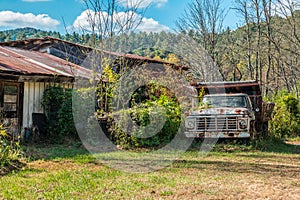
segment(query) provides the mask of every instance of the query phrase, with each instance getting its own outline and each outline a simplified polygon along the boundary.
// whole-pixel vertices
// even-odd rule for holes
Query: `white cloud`
[[[138,31],[151,32],[159,32],[163,31],[167,32],[171,31],[170,28],[164,25],[158,23],[158,22],[151,18],[144,18],[143,17],[142,22],[137,28]]]
[[[113,17],[114,19],[114,28],[117,33],[120,30],[122,26],[127,25],[128,18],[132,19],[135,23],[130,23],[129,26],[136,28],[137,31],[153,32],[170,31],[170,28],[166,26],[159,24],[159,22],[151,18],[147,18],[143,17],[139,14],[129,11],[131,12],[121,12],[115,13]],[[82,30],[87,31],[91,31],[93,25],[95,28],[95,32],[99,32],[100,25],[99,21],[106,21],[106,20],[110,21],[111,19],[106,12],[96,13],[90,10],[85,10],[78,16],[74,22],[72,27],[69,27],[69,29],[73,29],[73,31],[78,31]],[[141,22],[139,25],[136,23],[140,21]],[[102,28],[104,28],[104,25],[102,25]],[[98,19],[100,18],[101,20]]]
[[[60,24],[60,22],[54,19],[53,19],[46,14],[41,14],[35,15],[31,13],[27,13],[25,14],[17,12],[7,11],[1,11],[0,14],[0,27],[12,27],[16,28],[27,27],[39,28],[44,29],[52,29],[54,28]]]
[[[118,0],[118,3],[123,6],[126,7],[130,7],[145,8],[149,6],[150,5],[155,5],[157,7],[161,7],[169,1],[167,0]]]
[[[79,16],[78,15],[74,22],[73,24],[73,28],[80,30],[84,30],[91,31],[91,20],[93,14],[94,16],[94,12],[91,10],[87,10],[83,11]],[[71,28],[70,26],[69,28]]]
[[[273,14],[276,14],[283,17],[286,16],[290,16],[292,11],[300,9],[300,0],[278,0],[274,2],[272,6]]]
[[[24,2],[48,2],[53,0],[21,0]]]

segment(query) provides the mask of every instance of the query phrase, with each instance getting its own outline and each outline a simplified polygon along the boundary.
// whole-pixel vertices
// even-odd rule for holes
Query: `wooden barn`
[[[65,88],[72,88],[75,76],[90,80],[92,72],[85,61],[89,53],[100,50],[89,47],[72,43],[55,38],[45,37],[45,38],[21,40],[5,42],[0,43],[0,108],[5,124],[10,127],[12,132],[18,134],[27,128],[32,128],[34,114],[43,114],[44,112],[41,103],[42,96],[47,86],[59,85]],[[156,63],[170,66],[175,69],[181,71],[187,71],[187,68],[170,63],[162,61],[130,54],[102,51],[111,57],[114,63],[110,64],[116,69],[121,65],[138,65],[142,63]]]

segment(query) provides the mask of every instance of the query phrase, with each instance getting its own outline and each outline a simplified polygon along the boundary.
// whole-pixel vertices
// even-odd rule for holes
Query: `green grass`
[[[299,183],[300,177],[300,155],[295,152],[289,153],[294,146],[284,146],[283,152],[277,152],[270,149],[263,151],[244,145],[218,144],[215,150],[204,157],[196,150],[189,150],[165,167],[156,171],[140,173],[127,172],[111,167],[106,163],[116,161],[119,167],[125,164],[129,168],[141,162],[141,167],[149,167],[147,161],[156,158],[162,159],[160,154],[149,155],[145,152],[116,152],[97,154],[97,158],[101,158],[100,162],[84,149],[77,146],[72,146],[30,147],[25,149],[29,156],[27,166],[17,172],[14,172],[0,178],[0,199],[193,199],[229,199],[244,198],[249,199],[282,197],[288,199],[295,199],[300,193],[300,187]],[[165,160],[173,157],[165,154]]]

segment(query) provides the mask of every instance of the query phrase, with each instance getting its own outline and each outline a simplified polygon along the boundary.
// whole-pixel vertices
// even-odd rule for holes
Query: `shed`
[[[88,79],[92,71],[75,64],[47,53],[4,46],[0,46],[0,108],[4,124],[10,128],[13,133],[18,134],[25,128],[30,128],[32,125],[32,119],[33,113],[44,113],[41,103],[41,99],[44,91],[49,85],[59,85],[65,88],[72,88],[75,75]]]

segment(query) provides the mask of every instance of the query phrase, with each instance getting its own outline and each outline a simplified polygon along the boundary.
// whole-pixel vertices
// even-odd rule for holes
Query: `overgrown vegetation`
[[[133,105],[129,110],[121,111],[124,112],[128,112],[129,115],[133,120],[139,127],[131,132],[130,133],[126,133],[121,129],[117,123],[113,123],[109,130],[109,135],[112,140],[118,145],[124,148],[156,148],[161,147],[169,143],[173,138],[177,134],[180,123],[180,119],[181,115],[179,106],[175,99],[165,94],[163,94],[158,97],[154,99],[148,99],[141,103]],[[120,123],[122,123],[122,127],[127,127],[127,119],[123,119]],[[158,122],[164,122],[163,126],[157,131]],[[156,123],[150,124],[151,119]],[[161,110],[156,110],[157,106],[161,108]],[[157,133],[152,136],[151,133]]]
[[[82,119],[84,121],[80,122],[86,126],[82,127],[84,131],[88,131],[89,118],[94,117],[93,113],[89,115],[90,110],[84,102],[88,100],[91,96],[90,95],[95,93],[94,88],[84,88],[76,90],[63,88],[59,86],[55,86],[49,87],[44,91],[42,102],[43,107],[44,107],[47,120],[46,136],[45,141],[52,143],[68,143],[68,140],[78,140],[79,138],[75,125],[73,113],[74,114],[83,116]],[[96,102],[95,100],[94,109],[96,113]],[[76,99],[76,101],[72,100]]]
[[[9,170],[10,168],[15,169],[17,169],[19,165],[19,159],[23,156],[22,151],[18,141],[12,141],[9,134],[7,132],[5,128],[1,125],[0,126],[0,176],[4,173],[9,172]],[[9,169],[7,170],[3,170],[7,168]]]
[[[64,141],[64,139],[69,138],[77,139],[77,134],[76,129],[74,123],[72,111],[72,89],[67,89],[60,87],[48,87],[44,92],[42,103],[43,107],[44,107],[47,119],[47,127],[46,129],[47,135],[45,139],[51,142],[59,143]]]
[[[270,121],[269,136],[279,139],[284,139],[289,138],[296,137],[300,135],[300,113],[299,100],[296,96],[296,95],[287,92],[283,90],[273,97],[272,99],[275,103],[275,108],[273,112],[273,119]]]
[[[131,97],[130,105],[129,109],[118,111],[117,113],[112,110],[111,102],[114,95],[113,90],[118,82],[119,76],[114,72],[110,66],[107,66],[103,71],[102,78],[107,81],[104,85],[100,85],[98,89],[99,93],[99,101],[101,105],[97,112],[98,116],[98,119],[104,116],[108,116],[107,134],[110,139],[117,145],[121,146],[123,148],[156,148],[166,145],[176,135],[180,124],[181,116],[180,107],[174,95],[166,88],[160,86],[155,83],[150,83],[143,87],[138,88]],[[124,118],[120,119],[119,123],[113,120],[114,115],[120,115],[130,117],[137,126],[134,130],[127,131],[130,125],[128,119]],[[157,129],[158,123],[150,124],[151,120],[158,122],[165,120],[163,125],[158,131]],[[157,131],[156,135],[151,135],[151,133]],[[160,109],[157,110],[158,106]]]

